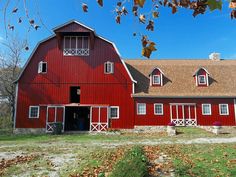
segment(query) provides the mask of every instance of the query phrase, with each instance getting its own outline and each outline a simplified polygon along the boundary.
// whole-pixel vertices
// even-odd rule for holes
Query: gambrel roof
[[[125,60],[126,63],[133,77],[137,82],[135,89],[135,94],[132,95],[135,97],[236,97],[236,60],[227,60],[213,61],[208,59],[204,60],[193,60],[189,59],[185,60],[144,60]],[[193,73],[198,69],[204,67],[211,74],[209,77],[209,87],[197,87],[194,80]],[[150,86],[149,81],[149,75],[153,68],[155,68],[157,65],[165,74],[163,81],[164,82],[163,87],[154,87]]]

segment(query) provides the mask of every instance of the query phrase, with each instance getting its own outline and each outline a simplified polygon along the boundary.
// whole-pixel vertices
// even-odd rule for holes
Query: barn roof
[[[206,60],[190,60],[192,59],[184,60],[161,60],[125,60],[127,66],[130,71],[132,76],[137,82],[135,89],[135,94],[133,94],[133,97],[236,97],[236,60],[222,60],[218,61]],[[196,86],[193,74],[198,68],[204,68],[212,74],[209,77],[209,87],[200,87]],[[159,68],[165,73],[162,87],[151,87],[148,75],[155,66]]]

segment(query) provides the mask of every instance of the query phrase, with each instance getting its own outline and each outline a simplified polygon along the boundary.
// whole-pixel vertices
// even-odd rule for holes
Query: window
[[[106,74],[110,74],[114,73],[114,63],[112,62],[108,62],[110,61],[104,63],[104,73]]]
[[[160,84],[161,83],[160,80],[160,75],[153,75],[153,84]]]
[[[163,115],[163,104],[157,103],[155,103],[154,106],[154,114],[157,115]]]
[[[229,113],[228,104],[219,104],[219,109],[220,115],[229,115]]]
[[[47,62],[45,62],[41,61],[40,63],[39,61],[38,68],[38,73],[47,73]]]
[[[110,118],[119,118],[119,107],[117,106],[111,106],[110,109]]]
[[[140,115],[146,115],[146,104],[144,103],[138,103],[137,106],[137,114]]]
[[[202,104],[202,115],[211,115],[211,104]]]
[[[201,84],[206,84],[206,76],[204,75],[199,75],[198,78],[198,83]]]
[[[39,106],[30,106],[29,109],[29,118],[39,118]]]
[[[73,103],[80,103],[80,100],[81,90],[79,86],[74,86],[70,87],[70,102]]]
[[[64,49],[63,54],[67,56],[88,56],[89,54],[89,37],[87,36],[65,36],[64,39]]]

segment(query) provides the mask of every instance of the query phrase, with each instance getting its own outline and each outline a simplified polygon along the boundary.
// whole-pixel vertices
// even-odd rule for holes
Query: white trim
[[[146,103],[137,103],[137,115],[146,115]],[[139,113],[139,108],[138,110],[139,105],[145,105],[145,112],[143,113]]]
[[[202,103],[202,115],[212,115],[211,106],[211,104],[209,103],[204,103],[203,105]],[[209,107],[209,113],[204,113],[203,110],[204,110],[203,107],[206,105],[210,106]]]
[[[104,63],[104,74],[113,74],[114,72],[114,62],[112,62],[108,61]],[[112,67],[110,68],[110,72],[108,72],[106,71],[108,66]]]
[[[128,69],[126,64],[122,58],[121,61],[127,72],[129,76],[132,81],[132,82],[137,83],[137,81],[133,79],[133,78],[129,70]]]
[[[197,76],[198,80],[198,85],[207,85],[207,82],[206,75],[199,75]],[[200,81],[200,77],[203,77],[204,79],[204,83],[201,83]]]
[[[225,103],[223,104],[219,104],[219,114],[222,115],[229,115],[229,105]],[[221,106],[223,106],[224,105],[228,106],[225,108],[227,108],[227,112],[228,113],[222,114],[221,110]]]
[[[161,85],[161,75],[152,75],[152,84],[155,85]],[[154,81],[154,77],[159,77],[159,82],[155,83]]]
[[[48,69],[47,68],[48,68],[47,64],[48,63],[44,61],[40,61],[38,64],[38,74],[46,74]],[[46,64],[46,68],[46,72],[43,72],[43,64]]]
[[[149,76],[152,75],[153,71],[157,69],[158,71],[159,69],[160,73],[164,75],[164,73],[160,68],[156,67],[154,67],[149,75]]]
[[[30,119],[34,119],[34,118],[38,119],[40,115],[39,116],[40,112],[40,106],[29,106],[29,112],[28,116]],[[31,117],[31,108],[37,108],[38,109],[37,116],[38,117]]]
[[[119,119],[119,106],[110,106],[109,111],[109,118],[112,119]],[[111,110],[112,108],[116,108],[117,110],[117,117],[111,117]]]
[[[17,108],[18,94],[18,83],[16,83],[15,94],[15,104],[14,117],[14,125],[13,126],[15,130],[16,127],[16,120]]]
[[[164,109],[163,111],[164,108],[162,103],[154,103],[154,111],[154,115],[164,115]],[[161,113],[157,113],[155,110],[156,110],[155,107],[157,105],[161,105],[161,110],[162,112]]]
[[[198,74],[198,73],[202,68],[209,76],[210,74],[207,70],[207,69],[203,67],[200,67],[194,72],[193,76],[199,75]]]

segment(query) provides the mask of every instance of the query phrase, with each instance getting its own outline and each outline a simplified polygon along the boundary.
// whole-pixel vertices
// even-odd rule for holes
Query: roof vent
[[[220,57],[220,53],[216,53],[214,52],[209,55],[209,59],[215,61],[220,61],[221,59]]]

